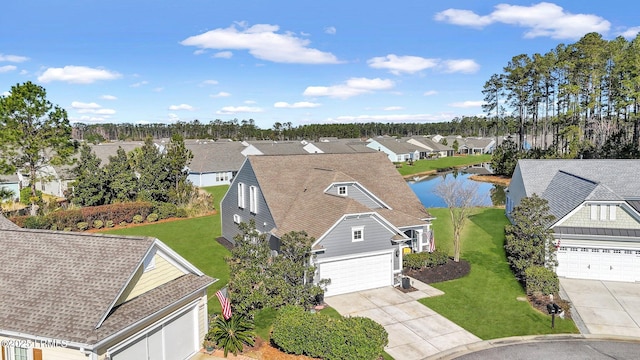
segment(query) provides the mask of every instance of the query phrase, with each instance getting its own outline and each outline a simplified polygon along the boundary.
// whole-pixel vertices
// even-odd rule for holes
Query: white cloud
[[[231,96],[231,94],[227,92],[222,91],[218,93],[210,95],[211,98],[214,98],[227,97]]]
[[[204,86],[205,85],[217,85],[219,82],[217,80],[209,79],[210,80],[205,80],[200,84]]]
[[[459,108],[466,108],[481,107],[484,103],[484,101],[464,101],[462,102],[457,102],[449,104],[449,106]]]
[[[13,62],[18,63],[26,61],[30,59],[28,57],[13,55],[5,55],[0,53],[0,61],[5,62]]]
[[[84,116],[76,117],[70,117],[69,120],[72,123],[79,123],[77,122],[86,123],[102,123],[109,122],[110,116],[96,116],[82,115]]]
[[[387,111],[397,111],[402,110],[405,108],[401,106],[388,106],[390,107],[386,107],[382,110]]]
[[[0,66],[0,73],[11,72],[9,71],[14,71],[18,68],[16,66],[12,65],[6,65],[4,66]]]
[[[110,109],[104,108],[100,105],[94,102],[88,103],[76,101],[71,102],[71,106],[77,113],[82,114],[108,115],[112,115],[116,113],[115,109]]]
[[[226,114],[247,113],[258,113],[263,112],[263,109],[258,107],[242,106],[226,106],[216,112],[218,114]]]
[[[640,32],[640,27],[632,27],[630,28],[629,28],[624,31],[618,33],[618,35],[623,37],[627,39],[632,39],[636,37]]]
[[[130,85],[130,87],[134,87],[135,88],[143,86],[148,84],[148,81],[141,81]]]
[[[297,102],[293,103],[281,102],[277,102],[272,105],[276,108],[288,108],[292,109],[305,108],[315,108],[320,106],[322,105],[318,103],[308,102]]]
[[[78,84],[89,84],[101,80],[112,80],[122,77],[119,73],[100,68],[93,68],[82,66],[75,66],[72,65],[61,68],[48,68],[43,74],[38,77],[38,81],[45,83],[56,81],[60,81]]]
[[[611,26],[610,22],[599,16],[591,14],[574,14],[566,11],[561,7],[555,4],[546,2],[542,2],[529,6],[502,4],[496,5],[493,12],[488,15],[482,16],[468,10],[450,9],[435,14],[435,20],[462,26],[481,28],[494,23],[500,23],[517,26],[527,29],[524,34],[525,38],[548,37],[555,39],[577,39],[587,33],[594,32],[604,34],[608,32]]]
[[[211,57],[216,58],[221,58],[228,59],[232,57],[233,57],[233,53],[230,51],[222,51],[216,53]]]
[[[157,88],[153,88],[152,91],[156,92],[160,92],[164,91],[164,87],[155,87]]]
[[[435,67],[438,63],[439,60],[424,58],[416,56],[398,56],[394,54],[390,54],[383,57],[375,57],[367,61],[370,67],[380,69],[386,69],[395,75],[399,75],[402,73],[407,73],[412,74],[423,70],[429,68]]]
[[[6,97],[11,95],[12,94],[8,91],[4,91],[1,95],[0,93],[0,96],[4,96]]]
[[[445,72],[450,73],[474,73],[478,71],[481,66],[471,59],[460,59],[458,60],[449,60],[442,62],[445,68]]]
[[[443,113],[441,114],[406,114],[384,115],[370,115],[348,116],[339,116],[335,118],[328,118],[327,121],[337,123],[356,123],[379,122],[387,123],[388,122],[397,122],[401,123],[406,122],[435,122],[450,121],[453,115],[449,113]]]
[[[102,95],[101,98],[105,100],[117,100],[117,97],[112,95],[104,94],[106,95]]]
[[[195,109],[190,105],[186,104],[181,104],[179,105],[173,105],[169,106],[168,110],[175,111],[182,110],[186,110],[191,111]]]
[[[250,54],[259,59],[280,63],[327,64],[335,64],[340,62],[333,54],[308,47],[310,41],[296,36],[292,32],[278,33],[279,26],[267,24],[257,24],[249,27],[245,22],[237,23],[242,29],[238,30],[235,25],[225,28],[220,28],[187,38],[180,43],[186,46],[195,46],[202,49],[235,50],[247,50]]]
[[[365,78],[351,78],[343,84],[331,86],[310,86],[305,89],[303,95],[308,96],[325,96],[344,99],[378,90],[387,90],[393,88],[395,85],[393,81],[388,79],[383,79],[377,78],[373,79]]]
[[[423,96],[432,96],[437,94],[439,93],[435,90],[429,90],[425,92],[424,91]]]
[[[335,35],[337,33],[337,29],[333,26],[329,26],[324,29],[324,31],[326,34]]]

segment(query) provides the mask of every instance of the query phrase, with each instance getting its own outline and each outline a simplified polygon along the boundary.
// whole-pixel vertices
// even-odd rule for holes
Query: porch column
[[[417,251],[415,252],[422,252],[423,248],[423,229],[419,229],[417,230],[416,231],[417,249],[413,249]]]

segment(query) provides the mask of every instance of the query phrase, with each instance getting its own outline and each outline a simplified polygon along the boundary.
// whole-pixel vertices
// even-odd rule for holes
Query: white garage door
[[[370,289],[393,285],[393,252],[385,253],[372,254],[354,258],[331,260],[332,259],[324,260],[318,265],[319,271],[319,275],[321,279],[330,279],[331,283],[327,288],[324,296],[329,296]]]
[[[183,360],[187,359],[195,353],[198,349],[196,342],[196,314],[195,309],[191,309],[167,323],[157,327],[147,332],[126,346],[112,353],[112,360],[154,360],[158,359],[169,360]]]
[[[640,281],[640,251],[626,249],[607,249],[580,247],[561,247],[557,253],[558,264],[557,272],[558,276],[570,278],[588,279],[633,282]]]

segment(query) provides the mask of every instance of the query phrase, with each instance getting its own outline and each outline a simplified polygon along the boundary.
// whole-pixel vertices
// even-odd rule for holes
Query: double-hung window
[[[238,206],[239,208],[244,209],[245,207],[245,185],[242,183],[238,183],[237,191],[238,201]]]
[[[257,215],[258,205],[257,186],[250,186],[249,190],[250,200],[250,212]]]

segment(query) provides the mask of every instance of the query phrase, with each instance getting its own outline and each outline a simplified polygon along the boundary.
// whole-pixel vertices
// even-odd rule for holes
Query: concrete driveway
[[[325,302],[344,316],[357,316],[368,317],[384,326],[389,336],[389,344],[384,350],[390,355],[396,359],[410,360],[415,359],[422,359],[448,349],[482,340],[415,300],[425,297],[440,295],[441,291],[412,279],[412,286],[419,290],[406,293],[392,287],[387,287],[334,296],[325,298]]]
[[[591,280],[583,280],[560,278],[560,285],[578,316],[573,318],[583,334],[610,335],[640,337],[640,283],[633,283]]]

